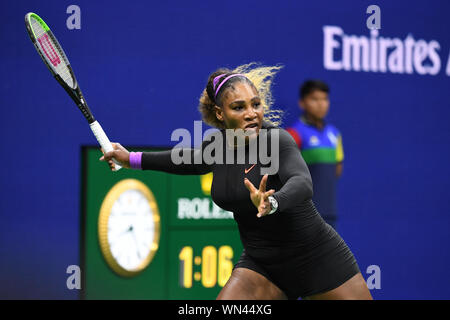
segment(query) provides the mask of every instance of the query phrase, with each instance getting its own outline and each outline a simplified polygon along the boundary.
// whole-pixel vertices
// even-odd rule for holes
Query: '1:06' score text
[[[193,248],[190,246],[186,246],[181,249],[179,254],[180,268],[180,286],[186,288],[192,288],[193,280],[197,281],[201,281],[202,286],[206,288],[211,288],[218,284],[221,288],[225,285],[231,275],[233,267],[233,248],[227,245],[223,245],[218,250],[213,246],[205,246],[202,250],[202,256],[193,256]],[[194,263],[196,265],[201,265],[201,272],[193,272]]]

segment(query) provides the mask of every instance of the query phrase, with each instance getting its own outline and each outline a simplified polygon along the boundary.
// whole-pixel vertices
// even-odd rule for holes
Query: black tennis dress
[[[296,299],[328,291],[338,287],[360,271],[353,254],[339,234],[321,218],[312,201],[312,185],[310,173],[295,142],[289,133],[283,129],[272,126],[267,122],[263,122],[262,129],[266,129],[270,156],[279,155],[279,168],[277,173],[268,176],[267,186],[266,190],[275,189],[274,197],[278,202],[278,209],[274,214],[257,218],[257,209],[250,200],[249,192],[244,184],[244,178],[248,178],[257,189],[262,178],[261,167],[268,167],[267,160],[261,161],[259,154],[255,165],[248,155],[250,146],[245,147],[245,163],[238,164],[235,152],[234,163],[226,164],[217,162],[209,164],[203,159],[195,164],[194,159],[215,139],[205,139],[200,149],[179,149],[177,154],[190,157],[190,163],[173,164],[170,151],[146,152],[142,155],[142,170],[155,170],[184,175],[198,175],[213,172],[213,179],[211,193],[213,201],[223,209],[232,212],[237,223],[244,250],[234,268],[244,267],[260,273],[281,289],[289,299]],[[278,153],[271,146],[271,139],[278,136],[279,142]],[[231,150],[224,141],[222,151]],[[256,138],[253,143],[259,143],[261,134]],[[220,134],[225,137],[223,129]]]

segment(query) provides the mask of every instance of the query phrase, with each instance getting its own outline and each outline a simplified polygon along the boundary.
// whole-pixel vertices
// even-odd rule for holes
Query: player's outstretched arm
[[[195,158],[198,158],[198,153],[202,153],[202,149],[180,148],[170,150],[149,152],[143,152],[140,156],[140,168],[143,170],[150,170],[161,171],[174,174],[183,175],[199,175],[211,172],[211,166],[202,161],[200,163],[196,163]],[[115,171],[114,163],[112,161],[113,157],[123,168],[131,168],[130,157],[130,152],[118,143],[112,143],[113,148],[114,150],[106,153],[98,160],[103,161],[107,161],[109,166],[112,171]],[[190,160],[185,163],[175,164],[172,160],[172,152],[184,154],[187,153],[187,158]],[[207,144],[204,142],[203,147]]]

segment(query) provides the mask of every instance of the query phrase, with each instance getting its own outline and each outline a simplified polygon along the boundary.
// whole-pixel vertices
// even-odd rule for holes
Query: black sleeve
[[[273,195],[278,202],[278,211],[282,212],[291,210],[306,200],[312,198],[313,194],[313,190],[312,181],[309,170],[305,162],[295,141],[289,133],[283,129],[279,129],[279,168],[278,175],[281,181],[282,185],[281,189],[276,191]]]
[[[200,148],[180,148],[180,147],[165,151],[151,152],[143,152],[142,157],[141,166],[143,170],[152,170],[161,171],[174,174],[183,175],[200,175],[208,173],[212,171],[212,167],[203,161],[202,153],[205,146],[211,142],[205,140]],[[182,158],[188,160],[178,164],[173,161],[172,152],[180,156],[176,158]]]

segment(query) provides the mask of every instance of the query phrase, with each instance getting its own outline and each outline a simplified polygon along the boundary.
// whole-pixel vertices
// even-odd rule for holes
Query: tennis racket
[[[30,12],[25,15],[25,24],[29,35],[37,51],[47,67],[58,82],[73,100],[88,122],[92,131],[105,153],[113,150],[111,143],[98,121],[96,121],[83,96],[69,62],[61,46],[45,22],[36,14]],[[118,170],[122,167],[114,159],[115,169]]]

